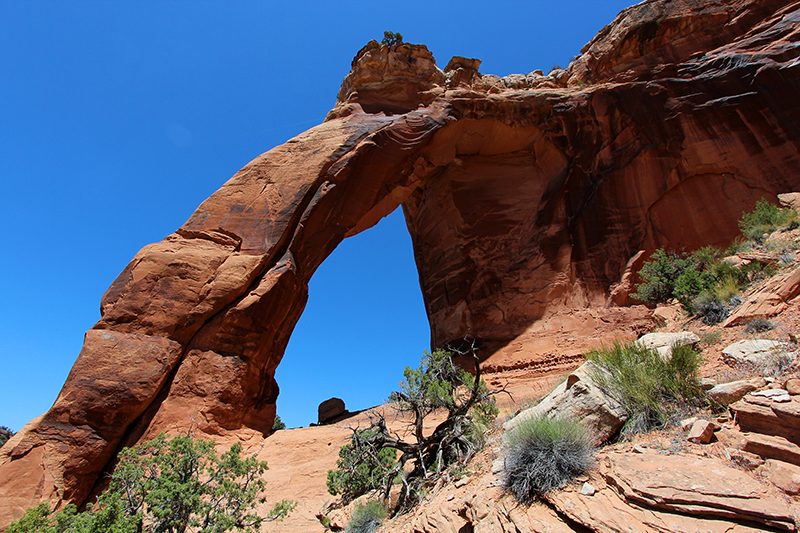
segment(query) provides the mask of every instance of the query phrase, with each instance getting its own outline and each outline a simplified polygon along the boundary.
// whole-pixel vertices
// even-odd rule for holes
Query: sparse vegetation
[[[356,430],[352,436],[351,441],[340,448],[335,470],[327,471],[327,488],[329,493],[335,496],[341,494],[346,501],[350,501],[372,490],[383,488],[386,475],[393,469],[397,454],[396,449],[387,447],[379,450],[375,453],[363,453],[371,448],[369,443],[377,437],[374,430]]]
[[[629,417],[622,431],[623,437],[670,425],[688,411],[700,407],[704,398],[704,393],[698,382],[698,372],[701,362],[699,355],[690,345],[674,346],[670,357],[662,358],[656,350],[646,348],[636,343],[616,343],[610,347],[590,352],[587,357],[592,364],[590,376],[606,394],[618,402]]]
[[[455,365],[450,352],[439,350],[424,355],[421,366],[416,369],[406,368],[400,390],[389,395],[389,403],[401,417],[408,417],[411,439],[404,440],[387,428],[383,415],[376,415],[367,429],[354,429],[350,442],[340,456],[337,470],[329,472],[329,490],[342,491],[346,479],[366,480],[365,485],[375,485],[373,474],[381,476],[379,484],[384,502],[388,501],[392,483],[400,484],[399,495],[392,514],[413,507],[428,485],[436,482],[448,468],[465,463],[483,444],[483,434],[487,425],[498,415],[493,396],[482,380],[475,347],[473,342],[471,347],[461,355],[471,355],[477,372],[474,376]],[[447,412],[447,417],[428,434],[424,430],[425,418],[436,412]],[[388,457],[387,448],[397,457],[389,469],[383,467],[383,459]]]
[[[371,533],[376,532],[387,515],[387,510],[380,502],[374,501],[370,501],[364,504],[358,505],[354,508],[350,521],[345,529],[345,533]]]
[[[750,320],[744,330],[744,334],[750,335],[754,334],[761,333],[772,330],[776,327],[775,323],[765,318],[755,318]]]
[[[145,531],[172,533],[195,531],[220,533],[230,531],[259,531],[262,523],[282,519],[297,506],[296,502],[284,500],[275,505],[265,518],[257,515],[254,509],[257,503],[265,502],[260,496],[266,484],[262,477],[268,465],[255,457],[241,458],[242,444],[236,443],[218,458],[212,442],[195,439],[190,435],[169,440],[162,434],[156,438],[119,453],[119,462],[112,475],[109,488],[98,497],[97,504],[80,513],[70,504],[54,515],[46,504],[29,509],[24,517],[9,527],[8,533],[131,533]]]
[[[276,415],[273,425],[273,431],[281,430],[286,429],[286,425],[281,419],[279,415]]]
[[[2,447],[15,433],[5,426],[0,426],[0,447]]]
[[[403,43],[403,35],[397,32],[384,31],[384,36],[381,43],[390,47],[398,45]]]
[[[536,496],[561,487],[578,475],[588,470],[592,463],[592,447],[586,431],[577,421],[568,419],[550,418],[541,415],[521,422],[506,436],[503,482],[505,488],[511,491],[518,502],[529,503]]]
[[[798,215],[796,209],[789,207],[781,208],[763,198],[757,203],[754,212],[743,214],[742,218],[739,222],[740,228],[744,236],[753,241],[761,243],[765,234],[767,235],[779,229],[794,229],[798,227]]]

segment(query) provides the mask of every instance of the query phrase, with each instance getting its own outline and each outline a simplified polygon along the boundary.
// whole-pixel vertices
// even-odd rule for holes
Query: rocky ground
[[[705,360],[700,373],[715,400],[727,405],[697,413],[682,425],[597,448],[594,470],[565,488],[529,506],[518,505],[500,486],[503,424],[537,403],[580,364],[586,345],[606,342],[616,326],[621,338],[635,338],[642,330],[645,319],[622,325],[587,315],[556,316],[551,325],[567,320],[607,324],[581,340],[560,338],[557,327],[550,328],[549,336],[531,331],[529,346],[520,340],[487,361],[486,381],[495,387],[505,386],[512,395],[499,397],[501,415],[486,449],[469,464],[468,473],[441,481],[415,511],[386,523],[380,531],[402,532],[527,531],[713,531],[795,531],[800,520],[800,381],[797,370],[795,334],[800,326],[800,300],[784,301],[774,295],[797,291],[784,285],[800,268],[795,264],[782,265],[772,278],[757,283],[744,294],[740,312],[758,299],[762,307],[769,300],[781,312],[770,319],[774,328],[760,333],[747,332],[747,316],[737,325],[708,326],[684,314],[676,304],[655,309],[656,331],[666,333],[691,333]],[[346,525],[348,509],[336,509],[325,489],[326,472],[334,466],[338,451],[353,427],[368,424],[369,411],[332,425],[279,431],[264,440],[254,436],[246,442],[248,450],[270,461],[268,503],[285,498],[298,499],[299,507],[284,523],[271,524],[269,531],[301,532],[325,531],[318,518],[324,510],[333,527]],[[757,351],[738,362],[726,347],[742,342]],[[759,341],[779,342],[777,350],[758,353]],[[797,230],[779,236],[786,243],[800,237]],[[782,246],[780,253],[796,254]],[[539,357],[526,357],[534,350]],[[393,421],[400,428],[403,420]]]

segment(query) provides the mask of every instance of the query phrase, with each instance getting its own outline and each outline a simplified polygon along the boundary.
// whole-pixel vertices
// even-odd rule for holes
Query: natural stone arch
[[[590,45],[567,73],[500,78],[478,74],[478,60],[455,59],[443,73],[423,46],[404,45],[388,48],[372,43],[359,52],[339,94],[339,101],[324,123],[255,159],[212,195],[177,232],[139,252],[101,299],[102,319],[87,333],[84,347],[52,409],[29,424],[0,451],[0,516],[8,519],[39,500],[82,502],[119,447],[193,419],[207,435],[245,428],[266,432],[271,428],[277,387],[272,376],[307,297],[307,283],[318,266],[343,238],[368,228],[402,203],[412,237],[434,348],[469,332],[483,343],[485,356],[556,315],[555,326],[568,334],[572,325],[557,313],[591,310],[591,319],[600,323],[608,312],[618,319],[627,310],[605,308],[627,304],[634,263],[659,246],[690,249],[705,244],[723,244],[737,234],[736,220],[760,198],[800,187],[800,102],[796,99],[797,49],[770,46],[774,39],[797,32],[791,18],[774,15],[788,1],[760,1],[752,10],[740,3],[673,2],[657,0],[628,9]],[[661,18],[678,20],[690,13],[697,25],[659,24],[655,35],[642,35],[633,30]],[[649,40],[630,47],[632,38]]]

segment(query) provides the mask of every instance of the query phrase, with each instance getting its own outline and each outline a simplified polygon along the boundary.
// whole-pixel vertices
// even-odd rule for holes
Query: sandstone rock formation
[[[40,500],[83,502],[119,447],[194,419],[200,432],[213,436],[246,429],[268,433],[272,425],[278,388],[273,375],[307,297],[307,284],[317,267],[343,239],[368,228],[402,204],[411,235],[434,348],[469,334],[480,342],[484,357],[532,331],[549,331],[549,320],[563,312],[590,309],[595,321],[619,312],[604,307],[630,303],[622,287],[630,283],[634,266],[656,248],[690,249],[707,244],[724,245],[738,234],[737,219],[760,199],[800,188],[800,65],[798,48],[800,3],[792,0],[648,0],[622,12],[589,43],[566,71],[501,78],[479,73],[477,60],[458,59],[443,73],[423,45],[385,47],[373,42],[360,51],[325,122],[254,159],[205,201],[182,227],[163,241],[142,248],[101,300],[102,319],[87,333],[81,353],[52,409],[20,431],[0,452],[0,527]]]

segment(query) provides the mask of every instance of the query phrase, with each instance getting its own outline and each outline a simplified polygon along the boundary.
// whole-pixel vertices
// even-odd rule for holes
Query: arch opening
[[[410,236],[400,207],[371,228],[345,239],[317,270],[309,284],[309,300],[291,336],[282,361],[276,370],[275,378],[280,388],[277,404],[277,413],[288,427],[301,427],[317,422],[317,406],[331,397],[341,398],[349,411],[354,412],[381,404],[396,387],[406,366],[417,366],[424,350],[429,348],[430,329],[423,302]]]

